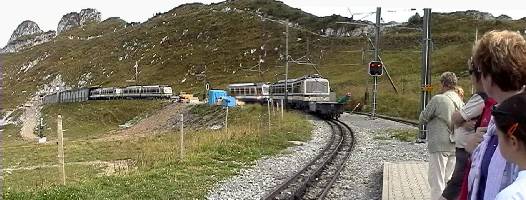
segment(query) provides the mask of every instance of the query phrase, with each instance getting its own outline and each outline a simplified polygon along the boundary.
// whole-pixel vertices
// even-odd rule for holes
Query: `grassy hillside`
[[[143,137],[127,137],[121,140],[84,140],[93,137],[104,138],[95,128],[85,129],[86,125],[71,122],[85,121],[87,116],[92,115],[93,109],[101,107],[99,102],[90,103],[75,103],[62,107],[49,107],[46,113],[51,114],[61,110],[65,113],[76,105],[75,113],[68,116],[69,120],[64,122],[64,128],[68,129],[65,133],[66,186],[61,186],[57,166],[56,147],[55,143],[42,144],[28,143],[22,144],[4,143],[4,155],[3,168],[4,172],[3,199],[203,199],[208,191],[215,183],[235,174],[243,167],[262,157],[273,155],[292,145],[289,141],[304,141],[310,138],[311,124],[300,114],[286,111],[284,120],[275,112],[270,130],[266,127],[268,118],[265,107],[257,105],[250,105],[240,108],[229,109],[229,131],[204,129],[194,130],[187,130],[184,140],[185,156],[180,158],[180,135],[177,129],[163,133],[147,135]],[[123,112],[138,105],[133,103],[123,103],[97,112],[106,119],[122,118]],[[210,107],[206,105],[191,107],[186,116],[193,116],[197,119],[204,118],[210,113],[225,113],[220,107]],[[109,124],[104,125],[102,129],[114,129],[118,127],[110,120]],[[146,107],[156,107],[157,103],[141,102]]]
[[[316,34],[321,28],[334,27],[337,21],[350,20],[339,16],[317,17],[274,0],[238,0],[209,5],[199,4],[183,5],[156,16],[143,23],[132,26],[117,18],[112,18],[97,24],[91,24],[65,32],[52,41],[18,53],[2,55],[4,74],[4,104],[7,109],[12,109],[22,104],[39,89],[59,77],[69,86],[122,86],[136,84],[169,84],[177,91],[189,91],[199,94],[204,92],[204,84],[209,81],[213,88],[224,88],[228,83],[250,81],[275,81],[282,78],[285,52],[284,19],[289,18],[294,27],[290,29],[289,41],[291,59],[297,59],[308,54],[311,60],[318,65],[318,71],[332,81],[332,86],[340,95],[349,91],[354,93],[354,103],[364,99],[367,83],[365,63],[369,61],[370,53],[366,53],[363,61],[361,50],[367,48],[365,38],[322,37]],[[417,117],[420,79],[420,31],[392,28],[384,30],[381,41],[382,56],[394,81],[402,92],[395,95],[385,76],[380,79],[379,108],[382,113],[411,118]],[[506,21],[476,21],[473,17],[461,15],[451,15],[434,13],[432,19],[433,50],[432,55],[432,70],[435,77],[442,72],[448,70],[463,74],[475,37],[474,29],[478,26],[480,34],[491,29],[523,30],[526,25],[526,20]],[[311,66],[290,64],[290,77],[316,72]],[[139,71],[138,82],[129,82],[134,79],[135,65]],[[23,67],[35,60],[39,61],[31,68]],[[468,79],[461,79],[463,85],[468,86]],[[259,63],[262,74],[256,72]]]

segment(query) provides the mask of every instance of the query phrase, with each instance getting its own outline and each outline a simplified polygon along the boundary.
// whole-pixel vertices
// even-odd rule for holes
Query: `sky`
[[[207,4],[221,1],[213,0],[144,0],[140,1],[104,0],[22,0],[6,1],[0,2],[0,48],[6,44],[12,33],[21,22],[25,20],[35,21],[43,31],[55,30],[62,16],[70,12],[79,12],[84,8],[94,8],[101,12],[102,20],[111,17],[119,17],[129,22],[143,22],[158,12],[165,12],[184,3],[201,2]],[[318,16],[325,16],[335,14],[349,17],[354,13],[354,19],[362,19],[374,21],[374,12],[377,7],[382,7],[382,17],[385,22],[394,21],[405,21],[416,12],[423,13],[422,8],[431,8],[433,12],[447,12],[469,10],[477,10],[491,13],[495,16],[505,14],[515,19],[526,17],[526,3],[521,0],[478,1],[474,0],[281,0],[292,7],[298,8]],[[410,11],[413,7],[417,11]]]

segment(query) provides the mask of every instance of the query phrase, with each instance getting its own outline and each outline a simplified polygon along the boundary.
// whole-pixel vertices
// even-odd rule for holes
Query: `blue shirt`
[[[498,143],[498,139],[497,135],[492,135],[490,139],[482,160],[481,167],[480,182],[477,194],[477,200],[483,200],[484,198],[484,193],[486,185],[487,178],[489,166],[492,157],[497,147]]]

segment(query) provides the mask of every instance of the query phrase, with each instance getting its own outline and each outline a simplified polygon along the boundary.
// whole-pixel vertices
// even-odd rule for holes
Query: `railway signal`
[[[383,74],[383,63],[379,61],[371,61],[368,66],[368,72],[370,76],[382,76]]]

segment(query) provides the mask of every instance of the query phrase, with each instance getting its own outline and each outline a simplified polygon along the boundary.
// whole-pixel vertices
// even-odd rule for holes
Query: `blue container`
[[[236,105],[236,98],[231,96],[227,96],[223,97],[223,106],[230,107],[235,107]]]
[[[208,93],[208,104],[211,105],[216,105],[216,104],[218,101],[220,99],[227,96],[226,91],[222,90],[209,90]]]

